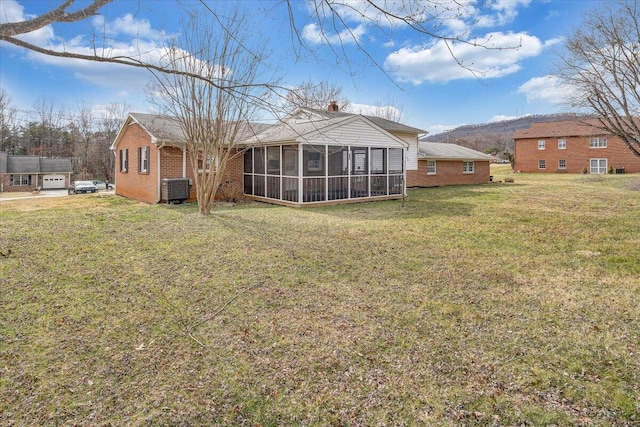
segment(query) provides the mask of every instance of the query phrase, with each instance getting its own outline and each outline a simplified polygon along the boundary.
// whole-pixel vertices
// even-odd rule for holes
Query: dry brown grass
[[[493,176],[513,176],[515,183],[411,191],[404,209],[398,201],[303,209],[293,209],[259,204],[221,205],[206,219],[191,205],[150,206],[104,195],[0,202],[0,252],[12,254],[0,260],[0,424],[157,425],[632,425],[640,422],[640,318],[639,196],[631,187],[637,176],[541,176],[514,174],[497,169]]]

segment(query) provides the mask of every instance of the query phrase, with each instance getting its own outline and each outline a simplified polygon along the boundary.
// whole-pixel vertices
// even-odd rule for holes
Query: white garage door
[[[61,189],[65,188],[65,175],[43,175],[43,189]]]

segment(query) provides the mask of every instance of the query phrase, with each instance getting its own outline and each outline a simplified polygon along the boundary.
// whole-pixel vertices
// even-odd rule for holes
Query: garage
[[[63,189],[66,187],[65,182],[65,175],[55,175],[43,175],[43,189]]]

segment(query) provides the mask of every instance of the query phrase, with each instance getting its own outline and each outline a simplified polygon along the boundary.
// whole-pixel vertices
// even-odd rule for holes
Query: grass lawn
[[[105,194],[0,202],[0,425],[307,425],[311,426],[434,425],[636,425],[640,423],[640,175],[556,175],[510,174],[504,166],[493,169],[494,182],[513,176],[515,183],[410,190],[404,207],[397,201],[296,209],[253,203],[217,206],[210,217],[201,217],[194,205],[146,205]]]

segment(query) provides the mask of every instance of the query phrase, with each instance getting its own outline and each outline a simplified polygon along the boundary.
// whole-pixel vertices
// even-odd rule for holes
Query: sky
[[[562,104],[564,91],[552,75],[565,40],[580,24],[585,13],[607,0],[498,0],[374,1],[398,15],[435,16],[423,28],[444,37],[457,37],[459,41],[448,43],[420,32],[397,20],[381,16],[377,9],[360,0],[330,0],[340,19],[328,13],[326,8],[317,8],[312,0],[205,1],[205,5],[224,14],[235,8],[247,11],[247,44],[265,56],[263,68],[285,88],[292,88],[306,81],[326,81],[342,88],[352,112],[370,114],[374,105],[390,105],[401,109],[404,123],[435,134],[460,126],[511,119],[533,114],[548,114],[567,110]],[[112,103],[126,104],[132,111],[149,112],[155,108],[149,98],[148,83],[153,79],[148,71],[124,66],[46,56],[0,41],[0,87],[11,98],[11,105],[28,115],[43,101],[73,111],[88,105],[97,111]],[[92,52],[95,47],[109,54],[139,56],[157,64],[168,41],[184,34],[187,7],[201,4],[190,0],[116,0],[100,9],[99,14],[81,22],[50,25],[20,37],[33,44],[76,52]],[[61,4],[62,0],[0,0],[0,23],[23,21],[45,13]],[[199,17],[213,17],[207,9],[201,8]],[[89,0],[76,0],[81,7]]]

